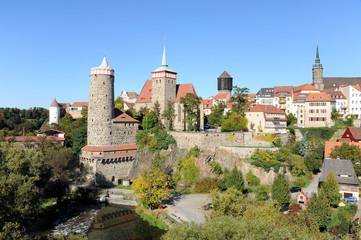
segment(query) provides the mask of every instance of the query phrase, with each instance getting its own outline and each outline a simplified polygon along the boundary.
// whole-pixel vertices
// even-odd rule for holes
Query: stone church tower
[[[313,70],[312,68],[313,74],[313,86],[318,89],[320,90],[324,90],[323,75],[323,68],[321,63],[320,62],[318,46],[317,44],[317,49],[315,62],[313,65]]]
[[[166,58],[166,49],[164,45],[162,62],[161,66],[151,73],[152,79],[152,106],[154,106],[154,103],[158,101],[160,105],[161,113],[167,107],[168,101],[175,102],[176,94],[176,83],[177,73],[170,68],[168,66]]]

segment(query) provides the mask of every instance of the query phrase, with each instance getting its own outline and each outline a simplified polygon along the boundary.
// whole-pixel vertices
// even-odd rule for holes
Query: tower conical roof
[[[99,67],[105,68],[109,67],[107,61],[106,57],[104,56],[102,63]]]
[[[162,59],[162,63],[160,67],[158,67],[154,72],[163,71],[176,72],[174,71],[170,68],[168,66],[166,58],[166,48],[164,44],[163,56]]]
[[[233,78],[225,71],[218,77],[221,78]]]
[[[52,107],[60,107],[60,106],[56,100],[55,97],[51,105],[49,106]]]

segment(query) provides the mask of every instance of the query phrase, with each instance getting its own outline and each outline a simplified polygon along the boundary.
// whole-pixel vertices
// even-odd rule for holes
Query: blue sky
[[[167,58],[169,67],[178,72],[177,83],[193,83],[198,94],[204,98],[217,94],[217,78],[225,69],[234,79],[234,85],[250,88],[250,92],[255,93],[262,87],[289,85],[295,86],[312,82],[312,65],[315,59],[316,41],[319,41],[320,57],[324,70],[324,76],[361,77],[361,0],[337,1],[272,1],[267,0],[241,1],[108,1],[8,1],[2,2],[0,10],[0,107],[49,107],[54,97],[60,102],[88,101],[90,68],[99,66],[105,54],[109,64],[115,71],[115,97],[123,90],[140,92],[146,80],[161,63],[164,36],[166,36]]]

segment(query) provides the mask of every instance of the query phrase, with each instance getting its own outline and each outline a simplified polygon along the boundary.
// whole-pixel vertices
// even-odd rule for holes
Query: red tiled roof
[[[344,142],[332,142],[326,141],[325,144],[325,155],[324,153],[325,158],[329,158],[332,150],[335,146],[340,146],[344,143],[346,143]],[[355,145],[359,147],[361,150],[361,142],[349,142],[347,143],[346,141],[347,144],[351,145]]]
[[[87,102],[74,102],[74,104],[70,107],[79,107],[88,106],[89,103]]]
[[[311,91],[309,90],[314,91],[319,91],[319,90],[310,84],[305,84],[294,88],[293,90],[295,93],[303,90],[307,91],[305,90]]]
[[[332,95],[330,96],[334,99],[342,99],[346,100],[346,98],[341,91],[339,91],[335,89],[329,89],[321,91],[324,92],[330,95]]]
[[[352,87],[353,87],[359,91],[361,91],[361,87],[358,85],[352,85]]]
[[[193,86],[194,85],[190,83],[188,84],[177,84],[176,93],[176,102],[179,102],[181,97],[185,97],[187,93],[191,93],[197,96],[197,94]]]
[[[36,136],[14,136],[8,136],[10,137],[5,137],[4,140],[10,140],[14,139],[15,142],[33,141],[39,141],[39,138]],[[47,135],[46,140],[57,141],[65,141],[65,138],[52,136],[48,136]]]
[[[216,99],[225,99],[231,94],[227,93],[221,93],[223,94],[218,94],[213,98]]]
[[[357,127],[348,127],[348,128],[350,131],[354,139],[361,139],[361,128]]]
[[[129,107],[135,106],[134,105],[134,103],[124,102],[124,104],[125,104]]]
[[[293,100],[294,103],[304,103],[306,99],[309,94],[310,93],[306,93],[296,92],[298,93],[294,93]]]
[[[133,150],[137,150],[137,148],[136,144],[131,144],[129,145],[124,145],[106,146],[88,146],[88,145],[82,148],[82,151],[99,152],[117,151]]]
[[[231,78],[231,76],[225,71],[218,77],[221,78]]]
[[[62,133],[64,133],[64,134],[66,133],[55,129],[49,129],[41,132],[38,132],[38,134],[45,133],[51,131]]]
[[[61,108],[67,108],[71,106],[70,103],[57,103],[59,104]]]
[[[337,142],[351,142],[350,138],[340,138],[335,141]]]
[[[135,123],[139,123],[139,121],[131,117],[125,113],[123,111],[119,110],[119,115],[116,116],[112,121],[115,123],[130,123],[128,122]]]
[[[281,110],[274,106],[270,105],[264,105],[258,104],[260,105],[256,105],[245,112],[256,112],[273,113],[277,113],[284,114],[286,115],[284,111]]]
[[[313,102],[318,101],[316,102],[325,101],[333,102],[336,101],[332,99],[331,95],[328,94],[324,92],[319,92],[321,93],[310,93],[306,99],[306,102]]]
[[[293,86],[275,86],[274,89],[274,95],[275,97],[279,96],[278,92],[287,92],[289,93],[284,95],[287,96],[292,96],[293,88]]]
[[[140,93],[136,102],[137,103],[150,103],[152,100],[152,80],[147,80],[143,87],[142,91]]]
[[[206,100],[202,100],[204,110],[205,109],[210,109],[213,105],[213,99],[204,99]]]
[[[226,108],[233,108],[234,104],[235,103],[229,102],[226,103]]]
[[[57,102],[55,98],[54,99],[51,105],[49,106],[52,107],[60,107],[60,106]]]

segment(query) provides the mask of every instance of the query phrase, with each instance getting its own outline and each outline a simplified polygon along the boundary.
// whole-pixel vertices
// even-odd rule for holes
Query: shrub
[[[218,179],[217,183],[220,190],[223,191],[224,191],[232,187],[236,188],[238,190],[244,191],[244,184],[243,175],[241,171],[238,171],[236,167],[235,166],[231,173],[225,173],[223,178],[222,179]]]
[[[259,186],[255,191],[257,200],[260,201],[265,201],[267,198],[270,192],[271,192],[269,188],[263,185]]]
[[[282,146],[282,142],[280,137],[279,137],[272,143],[277,147],[281,147]]]
[[[152,128],[153,134],[151,134],[151,132],[147,130],[141,131],[137,131],[136,138],[136,143],[139,151],[143,151],[145,147],[148,147],[149,152],[153,153],[160,150],[164,149],[168,149],[169,145],[176,145],[176,142],[172,135],[168,134],[165,130],[156,128]]]
[[[262,160],[256,159],[258,160],[254,160],[251,164],[257,166],[257,167],[261,167],[267,172],[268,172],[273,168],[275,173],[278,173],[280,168],[282,165],[282,164],[275,162],[264,161]]]
[[[260,183],[260,179],[252,173],[251,169],[246,175],[246,179],[248,183],[248,185],[254,186],[258,186]]]
[[[211,190],[219,188],[218,187],[217,183],[214,179],[208,178],[206,178],[199,181],[195,184],[194,191],[198,193],[209,193]]]
[[[220,164],[214,161],[210,161],[212,162],[209,162],[209,165],[214,171],[217,176],[220,176],[223,172],[221,167]]]
[[[294,183],[296,186],[303,187],[305,184],[305,180],[302,178],[300,177],[296,179]]]

